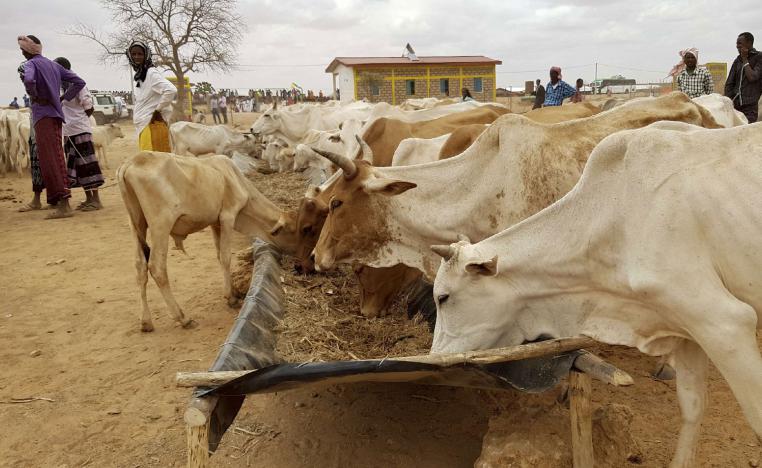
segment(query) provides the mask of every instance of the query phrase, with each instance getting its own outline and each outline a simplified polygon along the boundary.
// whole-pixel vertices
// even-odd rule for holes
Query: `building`
[[[462,88],[468,88],[475,99],[484,102],[495,101],[496,83],[495,66],[503,62],[484,56],[417,56],[408,45],[408,53],[401,57],[337,57],[328,66],[325,71],[332,74],[334,95],[338,89],[341,102],[366,99],[371,102],[387,102],[394,105],[411,98],[440,97],[460,97]]]

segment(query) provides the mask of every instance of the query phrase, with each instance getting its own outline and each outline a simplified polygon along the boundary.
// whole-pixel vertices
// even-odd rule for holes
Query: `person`
[[[133,119],[138,137],[139,150],[170,152],[168,121],[172,111],[172,103],[177,93],[177,88],[162,75],[155,66],[152,61],[150,48],[144,43],[134,40],[125,51],[130,64],[135,72],[134,79],[136,83],[134,94],[135,101],[133,113]]]
[[[543,103],[543,107],[554,106],[558,106],[562,105],[564,99],[573,96],[577,91],[570,85],[562,80],[561,67],[554,66],[549,70],[550,82],[546,88],[546,92],[545,99]]]
[[[75,98],[62,104],[65,121],[63,126],[64,146],[64,152],[67,158],[67,166],[69,178],[70,188],[82,187],[87,198],[75,209],[83,211],[91,211],[100,210],[102,205],[97,188],[105,182],[97,159],[92,139],[92,130],[89,118],[93,113],[93,99],[86,85],[80,91]],[[71,70],[70,61],[64,57],[59,57],[53,60],[67,70]],[[63,81],[62,88],[64,92],[69,88],[69,83]]]
[[[47,203],[55,206],[56,210],[46,216],[46,219],[66,218],[73,215],[69,202],[70,194],[65,160],[62,145],[62,125],[65,118],[61,106],[61,101],[70,101],[83,89],[86,83],[74,73],[65,69],[58,64],[42,56],[42,46],[40,40],[32,35],[18,36],[17,42],[27,61],[24,65],[23,82],[32,104],[32,123],[34,127],[36,147],[42,177],[46,191]],[[62,81],[69,83],[66,93],[59,97]]]
[[[23,98],[22,98],[24,103],[24,107],[28,108],[29,106],[30,108],[30,100],[27,94],[24,94]]]
[[[219,101],[216,94],[212,94],[210,101],[210,107],[213,118],[215,124],[221,123],[221,119],[219,115]]]
[[[750,123],[756,122],[758,118],[758,102],[762,93],[762,55],[753,47],[754,37],[750,32],[743,32],[737,37],[736,46],[739,53],[738,57],[734,60],[725,85],[724,94],[733,100],[734,108],[744,114]]]
[[[34,131],[34,126],[30,126],[30,134],[28,139],[30,160],[30,168],[33,194],[33,198],[32,202],[25,204],[17,210],[20,212],[25,212],[37,210],[46,209],[48,205],[43,206],[41,202],[41,194],[44,189],[44,183],[40,169]],[[26,60],[17,69],[22,84],[24,80],[24,68]]]
[[[714,86],[712,77],[709,71],[704,67],[697,67],[698,50],[695,48],[687,48],[679,52],[680,57],[682,58],[681,62],[675,65],[670,73],[671,76],[676,76],[678,90],[686,94],[691,98],[714,93]]]
[[[462,101],[464,102],[471,101],[475,101],[475,100],[472,96],[469,89],[467,88],[462,88]]]
[[[541,80],[537,78],[536,82],[535,99],[533,109],[541,108],[545,100],[546,93],[545,89],[541,84]]]
[[[9,106],[10,108],[19,109],[18,98],[16,97],[15,96],[11,102],[10,102]]]
[[[578,103],[584,101],[584,96],[582,93],[582,89],[584,85],[584,82],[582,78],[578,78],[576,81],[575,86],[576,84],[576,90],[575,94],[571,97],[570,102],[573,103]]]
[[[219,108],[219,110],[221,114],[224,119],[224,124],[228,124],[227,109],[227,102],[226,98],[224,94],[220,94],[218,102]]]

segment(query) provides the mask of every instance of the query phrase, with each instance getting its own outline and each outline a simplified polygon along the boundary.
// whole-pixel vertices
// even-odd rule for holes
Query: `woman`
[[[134,102],[133,119],[138,135],[139,149],[153,151],[170,152],[169,131],[167,124],[172,111],[172,103],[177,93],[176,87],[163,76],[154,65],[151,59],[151,52],[147,45],[138,41],[133,41],[126,52],[130,64],[135,72],[134,79],[136,83]]]
[[[471,101],[475,101],[475,100],[472,96],[469,89],[467,88],[462,88],[462,101],[464,102]]]

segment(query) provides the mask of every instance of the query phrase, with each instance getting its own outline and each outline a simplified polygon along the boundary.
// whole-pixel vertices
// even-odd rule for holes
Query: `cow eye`
[[[329,140],[333,142],[338,142],[342,141],[341,136],[335,135],[333,135],[329,137]]]
[[[444,304],[449,298],[449,294],[442,294],[437,297],[437,300],[440,306]]]
[[[306,226],[302,229],[302,233],[305,235],[307,235],[311,234],[312,228],[311,226]]]
[[[342,201],[337,199],[333,199],[331,202],[330,206],[331,210],[334,210],[341,206],[343,203]]]

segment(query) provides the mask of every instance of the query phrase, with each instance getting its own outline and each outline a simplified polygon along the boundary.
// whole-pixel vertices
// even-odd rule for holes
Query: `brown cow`
[[[147,302],[146,287],[149,270],[160,290],[173,318],[186,328],[193,325],[193,321],[185,317],[171,292],[167,271],[168,237],[172,237],[177,247],[183,251],[183,240],[190,234],[211,226],[223,272],[225,297],[232,306],[235,301],[232,292],[230,273],[230,243],[233,230],[249,235],[255,235],[287,252],[295,251],[296,241],[293,215],[285,212],[272,203],[253,186],[236,167],[230,158],[220,155],[203,158],[179,156],[167,153],[142,152],[125,160],[118,170],[117,177],[122,197],[128,212],[137,247],[135,261],[142,306],[141,329],[146,332],[153,331],[153,326]],[[149,248],[147,232],[151,230],[151,245]]]

